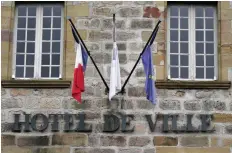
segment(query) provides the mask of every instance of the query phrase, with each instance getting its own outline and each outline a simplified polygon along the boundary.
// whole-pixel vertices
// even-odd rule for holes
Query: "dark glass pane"
[[[206,41],[214,41],[214,32],[212,31],[206,31]]]
[[[170,30],[170,40],[173,41],[178,41],[178,30]]]
[[[180,55],[180,62],[181,64],[179,65],[184,66],[188,66],[189,64],[188,55]]]
[[[52,65],[59,65],[60,63],[60,55],[59,54],[57,55],[58,54],[53,54],[52,57]]]
[[[196,43],[196,54],[204,54],[204,43]]]
[[[196,66],[204,66],[204,56],[202,55],[203,56],[197,55],[196,58]]]
[[[42,65],[50,65],[50,55],[48,54],[49,55],[45,54],[47,55],[42,55]]]
[[[188,68],[181,68],[180,71],[180,77],[186,79],[188,79]]]
[[[35,28],[36,26],[36,19],[34,18],[28,18],[28,28]]]
[[[206,68],[206,78],[209,79],[214,79],[214,68]]]
[[[196,78],[200,79],[204,78],[204,68],[196,68]]]
[[[174,66],[178,65],[178,61],[179,61],[178,55],[170,55],[170,63],[173,67]]]
[[[20,28],[26,28],[26,18],[18,18],[18,23],[17,27]]]
[[[36,7],[35,6],[32,6],[28,7],[28,16],[36,16]]]
[[[41,70],[41,77],[49,77],[49,67],[42,67]]]
[[[180,16],[183,17],[188,17],[188,7],[180,7]]]
[[[32,41],[36,40],[35,39],[35,30],[27,30],[27,40]]]
[[[33,78],[34,76],[34,68],[32,67],[27,67],[26,70],[26,77],[29,78]]]
[[[204,41],[204,31],[196,31],[196,41]]]
[[[60,40],[60,34],[61,36],[60,31],[61,30],[53,30],[52,33],[52,40]]]
[[[34,65],[34,55],[26,55],[26,65]]]
[[[27,44],[27,48],[26,52],[29,53],[34,53],[35,51],[35,43],[33,42],[28,42]]]
[[[51,13],[52,7],[43,7],[43,16],[51,16]]]
[[[17,54],[16,57],[16,65],[24,65],[24,55],[21,55]]]
[[[42,45],[42,52],[45,53],[49,53],[50,51],[50,42],[43,42]]]
[[[19,6],[18,9],[18,16],[26,16],[26,12],[27,8],[23,6]]]
[[[25,43],[23,42],[17,42],[17,53],[24,53],[25,51]]]
[[[53,42],[52,45],[52,52],[57,53],[61,52],[60,51],[60,42]]]
[[[51,70],[51,77],[59,77],[59,67],[52,67]]]
[[[204,29],[204,23],[203,19],[199,18],[197,18],[195,24],[196,29]]]
[[[43,28],[51,28],[51,18],[43,18]]]
[[[214,9],[209,7],[205,8],[205,16],[208,17],[213,17],[214,15]]]
[[[178,78],[179,76],[179,69],[176,67],[172,67],[171,66],[170,71],[171,78]]]
[[[61,28],[61,18],[53,18],[53,28]]]
[[[170,16],[178,16],[178,7],[174,6],[171,6],[170,9]]]
[[[170,28],[178,28],[178,18],[171,18],[170,21]]]
[[[24,77],[24,68],[22,67],[16,67],[16,77]]]
[[[183,29],[188,29],[188,18],[181,18],[180,21],[180,28]]]
[[[206,66],[214,66],[214,56],[210,56],[212,55],[208,56],[210,55],[206,56]]]
[[[51,33],[50,30],[43,30],[43,40],[50,40]]]
[[[188,31],[186,30],[181,30],[180,33],[180,41],[188,41]]]
[[[170,52],[173,53],[178,53],[178,43],[175,43],[171,42],[170,45]]]
[[[203,10],[204,12],[203,7],[196,7],[195,12],[195,16],[198,17],[203,17],[204,15]]]
[[[57,7],[53,7],[53,16],[61,16],[61,7],[59,6],[55,6]]]
[[[212,43],[206,43],[206,54],[214,54],[214,44]]]
[[[180,43],[180,53],[188,53],[188,43]]]
[[[206,27],[206,29],[214,29],[214,20],[212,19],[205,19]]]
[[[17,40],[25,40],[25,30],[17,30]]]

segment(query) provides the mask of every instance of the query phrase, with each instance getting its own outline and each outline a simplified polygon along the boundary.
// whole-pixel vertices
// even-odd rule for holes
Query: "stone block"
[[[27,96],[25,101],[24,104],[24,108],[31,109],[35,109],[40,107],[41,106],[37,104],[39,104],[39,100],[41,100],[36,96]]]
[[[136,102],[138,110],[139,109],[148,109],[146,110],[154,109],[156,105],[152,104],[150,101],[146,100],[137,100]]]
[[[219,101],[209,100],[204,100],[203,103],[203,110],[210,111],[216,110],[221,111],[226,110],[226,106],[225,102],[221,101],[217,100]]]
[[[214,147],[207,148],[199,147],[193,147],[195,148],[191,147],[157,147],[156,149],[156,153],[227,153],[229,152],[229,148],[217,147],[218,148]]]
[[[1,106],[2,109],[19,108],[22,108],[24,100],[24,98],[22,97],[18,98],[20,97],[16,97],[14,98],[5,98],[7,99],[3,98],[2,97]]]
[[[153,26],[154,21],[153,20],[139,19],[132,19],[130,26],[131,29],[151,29]]]
[[[165,59],[165,55],[161,54],[153,54],[153,64],[156,65],[164,65]]]
[[[101,50],[101,45],[98,43],[91,42],[93,43],[89,42],[87,43],[86,44],[86,45],[89,51],[92,52],[100,52]]]
[[[24,146],[48,146],[49,144],[49,136],[21,136],[17,137],[17,146],[23,147]]]
[[[115,150],[110,148],[75,148],[74,151],[74,153],[115,153]]]
[[[147,132],[147,127],[146,123],[136,123],[135,126],[135,130],[134,131],[138,134],[143,134]]]
[[[178,142],[178,138],[177,137],[173,137],[159,136],[155,136],[153,140],[154,147],[155,146],[177,146]]]
[[[134,32],[129,32],[121,31],[117,31],[116,36],[116,41],[126,41],[133,40],[138,38],[138,35]]]
[[[142,149],[140,148],[127,148],[123,149],[119,149],[118,153],[142,153]]]
[[[1,123],[1,132],[11,132],[13,127],[13,123]]]
[[[65,133],[61,134],[57,133],[52,136],[52,145],[67,145],[82,146],[87,146],[88,144],[88,139],[87,134],[71,133]]]
[[[103,146],[118,146],[122,147],[126,146],[126,137],[124,136],[110,136],[102,135],[100,138],[100,145]]]
[[[151,141],[150,138],[151,137],[139,136],[132,136],[134,137],[130,137],[129,140],[129,146],[134,146],[143,147],[149,145]]]
[[[144,68],[140,67],[138,67],[137,69],[136,67],[135,75],[138,77],[145,77],[145,75]]]
[[[39,153],[66,153],[70,152],[70,147],[51,147],[47,148],[36,148],[34,151],[34,152]]]
[[[8,135],[2,134],[1,137],[1,146],[10,146],[15,145],[15,136],[13,135]]]
[[[201,110],[201,105],[200,101],[196,100],[188,100],[184,102],[184,107],[186,110],[195,111]]]
[[[127,43],[117,43],[118,50],[121,51],[126,50],[127,49],[126,44]],[[105,43],[104,47],[105,45],[105,50],[107,50],[112,51],[113,47],[113,43]]]
[[[121,101],[121,108],[127,110],[136,108],[135,107],[134,105],[135,105],[133,101],[129,99],[124,99],[124,97]]]
[[[144,152],[142,153],[155,153],[155,149],[153,148],[149,148],[151,149],[144,149]]]
[[[225,128],[225,130],[227,134],[232,134],[232,125],[227,125]]]
[[[181,108],[180,101],[176,100],[160,100],[159,105],[160,108],[164,110],[180,110]]]
[[[101,114],[100,113],[91,111],[92,112],[86,112],[85,110],[84,114],[85,112],[85,119],[88,120],[100,119],[101,118]]]
[[[62,104],[60,99],[58,98],[41,98],[39,105],[40,108],[45,109],[58,109],[62,108]]]
[[[137,97],[145,97],[146,96],[145,92],[144,87],[129,87],[128,90],[128,96]]]
[[[11,17],[12,9],[10,6],[3,6],[5,5],[1,6],[1,17]]]
[[[112,17],[112,8],[108,7],[94,7],[93,10],[93,16],[101,16]]]
[[[118,15],[121,17],[128,17],[126,18],[131,17],[141,17],[142,15],[142,8],[140,7],[122,7],[124,8],[119,8],[118,11]]]
[[[153,17],[151,18],[159,18],[161,14],[161,12],[158,7],[155,7],[147,6],[145,7],[144,8],[143,17],[149,18]]]
[[[156,66],[155,68],[156,80],[164,80],[165,78],[165,67],[163,66]]]
[[[34,152],[32,148],[23,147],[11,146],[2,146],[1,148],[1,152],[4,153],[17,153],[15,152],[20,153],[34,153]]]
[[[31,95],[32,91],[33,90],[27,89],[22,89],[18,88],[20,89],[14,88],[13,87],[10,91],[11,96],[26,96]]]
[[[120,65],[121,64],[126,64],[127,62],[127,55],[122,53],[118,54],[118,56]]]
[[[207,147],[209,146],[209,142],[208,137],[204,136],[200,137],[193,136],[195,137],[191,136],[188,136],[180,138],[180,144],[181,146],[192,147]]]
[[[84,17],[89,16],[89,8],[88,3],[83,3],[85,4],[77,5],[73,5],[67,6],[67,16],[74,17]]]
[[[232,138],[217,137],[212,137],[211,140],[211,146],[214,147],[231,147],[232,142]]]
[[[88,137],[88,146],[95,147],[99,146],[100,140],[99,136],[96,134],[90,134]]]
[[[218,113],[214,113],[216,114],[212,114],[214,115],[214,119],[213,120],[214,122],[227,123],[232,123],[232,114],[226,114]]]
[[[110,30],[109,29],[111,30],[113,27],[113,20],[111,19],[103,19],[102,22],[102,29],[106,30]],[[125,20],[117,20],[116,19],[115,24],[116,29],[125,29],[126,28],[126,24]]]
[[[89,34],[88,38],[90,42],[91,41],[95,42],[98,41],[102,41],[107,40],[108,41],[112,40],[112,33],[108,32],[96,31],[90,31]]]
[[[153,5],[154,2],[152,1],[134,1],[134,4],[139,5]],[[156,3],[156,2],[155,1],[155,3]]]

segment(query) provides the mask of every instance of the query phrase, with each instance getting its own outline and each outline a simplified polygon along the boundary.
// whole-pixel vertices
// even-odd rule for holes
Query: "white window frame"
[[[45,4],[47,3],[41,4],[42,3],[38,4],[20,4],[16,5],[15,14],[14,28],[13,41],[13,46],[12,65],[12,79],[21,80],[55,80],[60,79],[62,78],[63,68],[63,56],[64,28],[64,5],[60,4]],[[32,78],[20,78],[16,77],[16,58],[17,36],[17,32],[18,14],[18,6],[35,6],[36,8],[36,17],[35,44],[35,51],[34,56],[35,54],[34,61],[34,77]],[[60,60],[59,73],[59,77],[41,77],[41,69],[42,49],[42,43],[43,15],[43,6],[61,6],[61,24],[60,49]],[[51,25],[51,30],[53,29]],[[38,42],[37,44],[36,42],[37,40]],[[25,69],[24,72],[25,74]]]
[[[191,4],[193,5],[181,4],[177,4],[179,5],[174,4],[170,4],[169,6],[168,4],[167,20],[166,18],[167,26],[167,58],[166,56],[167,62],[167,69],[168,79],[171,80],[194,81],[214,81],[218,79],[218,50],[217,45],[218,47],[217,32],[217,28],[218,30],[217,23],[217,7],[213,5],[197,5]],[[170,6],[176,6],[178,7],[185,6],[189,7],[189,18],[188,22],[189,26],[189,35],[188,33],[189,41],[188,39],[189,47],[189,77],[188,79],[178,78],[171,78],[170,69],[171,65],[170,67]],[[195,10],[194,12],[196,6],[207,7],[213,7],[214,9],[214,28],[215,26],[214,33],[214,78],[212,79],[197,79],[196,76],[196,57],[195,42],[196,44],[195,37]],[[206,62],[206,56],[204,56],[204,62]],[[205,36],[205,28],[204,30],[204,38]],[[179,25],[181,24],[179,23],[178,23]],[[205,27],[205,22],[204,25]],[[179,27],[178,30],[180,29]],[[180,62],[180,57],[179,60]],[[204,68],[205,70],[205,65]]]

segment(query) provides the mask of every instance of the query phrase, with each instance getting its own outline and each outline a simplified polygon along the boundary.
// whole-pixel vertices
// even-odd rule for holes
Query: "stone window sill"
[[[71,81],[63,80],[2,80],[1,83],[2,87],[5,88],[69,88],[71,84]]]
[[[229,89],[231,86],[231,82],[229,81],[156,81],[156,87],[159,89]]]

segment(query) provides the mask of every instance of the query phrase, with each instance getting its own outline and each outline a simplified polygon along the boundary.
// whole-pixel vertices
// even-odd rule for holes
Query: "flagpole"
[[[115,29],[115,14],[113,14],[113,42],[116,42],[116,38],[115,33],[116,32]]]
[[[124,89],[128,81],[136,67],[141,57],[149,43],[151,44],[149,45],[153,44],[149,42],[152,40],[153,42],[155,38],[158,31],[158,28],[160,27],[158,27],[161,22],[161,20],[159,20],[157,24],[156,25],[156,26],[151,35],[145,46],[143,50],[140,54],[134,66],[126,80],[122,87],[120,92],[118,93],[123,93],[121,94],[125,93],[125,89]],[[152,39],[153,34],[155,34],[155,35]]]
[[[82,39],[74,25],[71,19],[72,18],[68,18],[68,19],[70,22],[70,23],[73,27],[78,37],[81,42],[81,43],[84,47],[87,52],[87,53],[95,67],[103,82],[106,87],[106,88],[105,92],[108,93],[109,92],[109,88],[105,80],[99,70],[90,53],[84,43]]]

